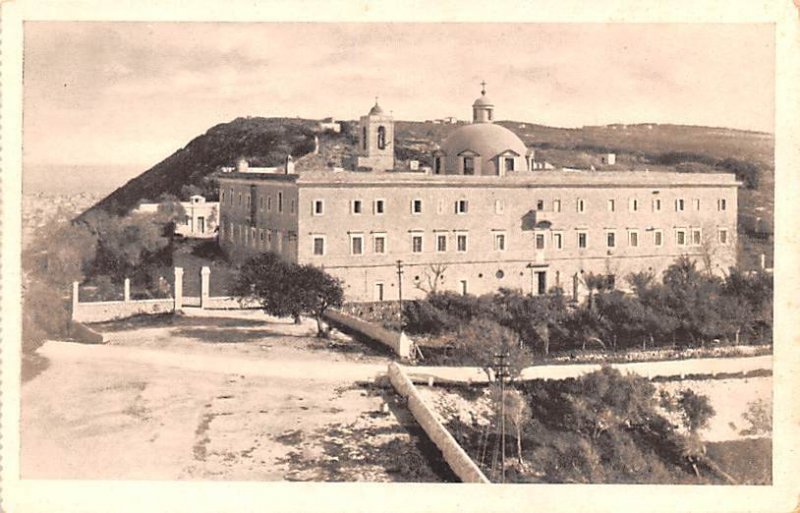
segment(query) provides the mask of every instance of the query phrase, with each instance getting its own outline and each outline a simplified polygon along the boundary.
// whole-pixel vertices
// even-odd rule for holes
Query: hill
[[[758,239],[771,235],[774,204],[774,138],[771,134],[712,127],[649,124],[593,126],[578,128],[560,128],[515,121],[497,122],[512,130],[537,152],[537,160],[547,160],[555,165],[580,168],[601,167],[601,154],[611,152],[617,155],[616,170],[666,167],[685,172],[707,172],[755,168],[757,182],[742,188],[740,196],[740,223],[743,232],[753,235],[750,259],[761,252],[766,252],[771,263],[771,245]],[[161,162],[116,190],[89,210],[102,210],[116,214],[125,214],[144,200],[155,200],[166,193],[185,198],[192,192],[199,192],[214,200],[218,194],[216,178],[221,166],[232,166],[239,157],[245,157],[255,166],[279,166],[289,153],[296,158],[298,171],[325,166],[344,166],[355,151],[356,133],[354,121],[342,122],[342,133],[319,132],[317,121],[297,118],[243,117],[213,127]],[[418,160],[424,165],[431,165],[431,151],[462,124],[442,124],[430,122],[397,121],[395,128],[395,150],[398,160]],[[319,137],[319,152],[314,154],[315,136]]]

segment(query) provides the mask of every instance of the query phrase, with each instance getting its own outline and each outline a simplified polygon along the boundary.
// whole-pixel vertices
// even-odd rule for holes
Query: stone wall
[[[380,343],[388,347],[400,357],[406,359],[411,358],[413,349],[411,340],[404,333],[392,331],[371,323],[343,313],[339,311],[328,310],[324,317],[331,323],[345,327]]]
[[[418,423],[441,452],[444,459],[456,475],[465,483],[482,483],[486,484],[490,482],[466,452],[456,441],[450,433],[438,420],[435,415],[424,402],[413,384],[405,374],[402,368],[394,363],[390,363],[388,370],[389,379],[396,391],[407,400],[408,407]]]
[[[78,303],[73,303],[72,320],[78,322],[88,323],[101,322],[121,319],[137,315],[170,313],[174,311],[174,298],[158,299]]]

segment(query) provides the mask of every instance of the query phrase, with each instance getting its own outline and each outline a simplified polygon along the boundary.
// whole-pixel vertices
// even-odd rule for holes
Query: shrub
[[[427,301],[420,300],[418,301],[411,301],[404,303],[403,318],[404,316],[404,328],[411,334],[420,334],[439,335],[456,330],[461,321],[447,313],[437,308]]]

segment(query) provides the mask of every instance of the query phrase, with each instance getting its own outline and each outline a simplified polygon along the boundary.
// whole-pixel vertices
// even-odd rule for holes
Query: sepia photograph
[[[383,483],[391,495],[429,489],[457,497],[460,483],[503,486],[504,494],[579,485],[680,485],[691,494],[768,493],[779,483],[777,432],[796,439],[796,425],[779,431],[774,349],[782,339],[776,317],[776,241],[778,53],[775,22],[551,22],[492,20],[236,20],[56,19],[20,19],[18,246],[4,249],[4,273],[15,253],[19,311],[16,354],[15,479],[22,483],[148,483],[160,487],[181,482],[212,494],[215,484],[287,487]]]

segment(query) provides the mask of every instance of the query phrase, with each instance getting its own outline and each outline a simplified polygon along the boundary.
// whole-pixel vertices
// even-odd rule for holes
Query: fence
[[[243,305],[235,298],[210,296],[210,268],[202,267],[200,271],[200,297],[188,297],[183,295],[183,283],[184,273],[183,268],[175,267],[174,272],[173,293],[172,297],[161,299],[131,299],[130,286],[130,280],[126,278],[124,282],[123,301],[81,301],[79,296],[80,288],[78,281],[73,283],[72,296],[72,320],[81,323],[94,323],[118,320],[138,315],[146,315],[170,313],[183,311],[185,307],[195,307],[201,309],[230,309],[251,308],[258,305]]]

